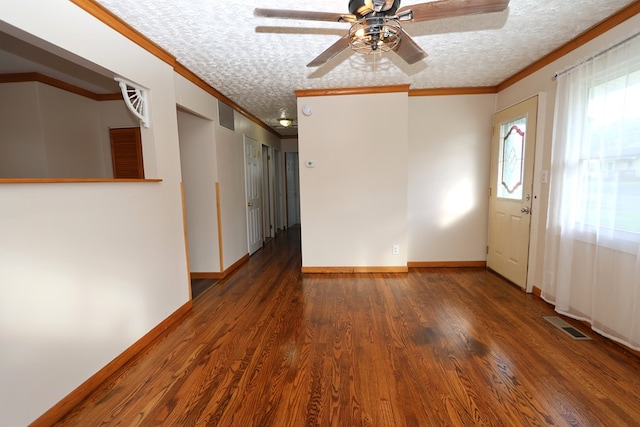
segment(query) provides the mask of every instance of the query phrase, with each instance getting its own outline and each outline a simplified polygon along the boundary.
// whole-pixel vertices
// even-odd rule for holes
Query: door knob
[[[523,207],[522,209],[521,207],[521,212],[525,214],[530,214],[530,208],[528,207]]]
[[[247,206],[250,207],[254,206],[253,205],[253,203],[252,202],[248,202]]]

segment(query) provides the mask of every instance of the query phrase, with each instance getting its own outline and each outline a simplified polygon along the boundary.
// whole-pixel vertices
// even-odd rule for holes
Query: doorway
[[[287,152],[285,157],[286,177],[286,190],[287,198],[286,202],[287,206],[287,227],[291,227],[300,224],[300,211],[299,188],[299,168],[298,170],[299,161],[297,152]]]
[[[285,208],[284,185],[283,153],[277,149],[273,149],[274,167],[274,189],[275,195],[274,199],[275,209],[275,221],[276,233],[282,231],[286,228],[285,223]]]
[[[262,207],[262,184],[261,159],[261,146],[259,142],[245,135],[244,140],[245,170],[245,187],[246,203],[247,225],[248,251],[250,255],[254,253],[261,248],[263,244],[262,233],[263,212]]]
[[[274,171],[272,157],[272,148],[262,144],[262,190],[263,213],[263,229],[264,231],[263,236],[265,241],[271,238],[275,237],[274,216],[275,218],[273,198],[274,194],[273,181],[273,173]]]
[[[530,240],[531,209],[533,194],[533,172],[536,134],[538,97],[536,96],[499,112],[494,116],[492,146],[492,158],[490,191],[487,260],[487,267],[508,279],[521,288],[526,289]]]

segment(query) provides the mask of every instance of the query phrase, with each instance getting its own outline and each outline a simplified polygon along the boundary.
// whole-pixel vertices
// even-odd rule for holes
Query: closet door
[[[113,175],[115,179],[144,179],[143,160],[142,156],[141,135],[139,128],[114,128],[110,130],[111,151],[112,155]]]

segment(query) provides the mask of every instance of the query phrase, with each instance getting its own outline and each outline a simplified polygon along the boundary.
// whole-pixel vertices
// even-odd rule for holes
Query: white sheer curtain
[[[595,331],[640,351],[640,37],[635,36],[558,76],[549,203],[542,297],[554,305],[559,313],[590,322]]]

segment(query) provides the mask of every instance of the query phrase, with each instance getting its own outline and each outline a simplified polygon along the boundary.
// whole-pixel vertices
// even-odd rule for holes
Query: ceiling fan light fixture
[[[293,120],[291,119],[285,118],[281,118],[277,121],[281,124],[280,125],[286,128],[290,126],[293,122]]]
[[[353,23],[349,31],[349,43],[352,49],[360,53],[369,54],[377,52],[386,52],[395,49],[400,42],[402,35],[402,29],[398,20],[393,18],[375,16],[373,17],[365,17]]]

